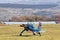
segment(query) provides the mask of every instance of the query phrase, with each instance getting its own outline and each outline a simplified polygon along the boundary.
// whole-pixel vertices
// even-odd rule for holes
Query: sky
[[[0,0],[0,3],[15,3],[26,4],[36,4],[47,3],[55,3],[60,1],[60,0]]]

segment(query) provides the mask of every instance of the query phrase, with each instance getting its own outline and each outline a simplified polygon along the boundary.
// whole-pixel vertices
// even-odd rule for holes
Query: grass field
[[[44,25],[42,26],[42,30],[46,30],[46,32],[42,32],[41,35],[43,36],[36,35],[32,35],[32,33],[30,32],[25,32],[24,31],[23,36],[19,36],[19,33],[24,29],[17,26],[20,26],[18,25],[10,25],[0,26],[0,40],[60,40],[60,24],[55,24],[57,25],[53,24],[48,24],[50,25]],[[37,26],[36,24],[35,26]]]

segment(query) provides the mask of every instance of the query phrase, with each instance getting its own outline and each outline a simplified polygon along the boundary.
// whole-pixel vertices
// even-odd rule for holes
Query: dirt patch
[[[0,24],[0,26],[4,26],[4,24]]]

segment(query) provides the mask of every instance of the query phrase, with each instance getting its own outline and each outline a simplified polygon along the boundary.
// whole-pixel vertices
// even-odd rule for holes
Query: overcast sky
[[[16,3],[27,4],[35,4],[46,3],[55,3],[60,1],[60,0],[0,0],[0,3]]]

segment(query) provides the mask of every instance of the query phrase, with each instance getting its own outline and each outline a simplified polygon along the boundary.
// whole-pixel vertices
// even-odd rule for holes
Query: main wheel
[[[22,36],[22,34],[19,35]]]

